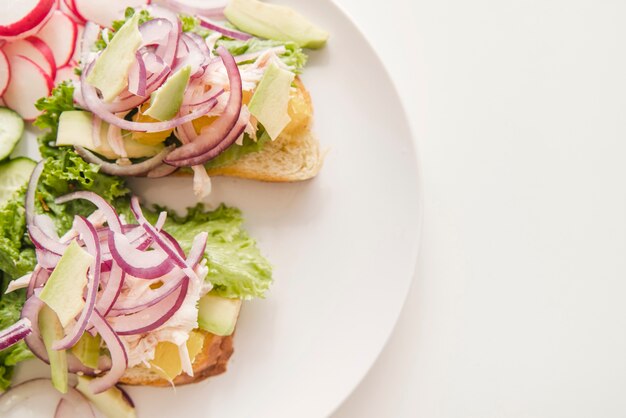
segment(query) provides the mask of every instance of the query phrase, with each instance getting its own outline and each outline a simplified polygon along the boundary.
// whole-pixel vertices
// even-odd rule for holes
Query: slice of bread
[[[317,138],[311,131],[313,109],[310,95],[298,77],[294,81],[297,87],[292,94],[288,109],[291,121],[278,138],[266,144],[261,151],[245,155],[232,163],[221,167],[207,170],[209,176],[227,176],[274,182],[289,182],[306,180],[316,176],[322,166],[323,158]]]
[[[202,351],[195,358],[193,364],[194,376],[192,377],[184,373],[176,377],[173,382],[175,386],[193,383],[203,380],[208,377],[222,373],[226,371],[228,361],[234,350],[233,347],[233,336],[222,337],[206,332]],[[122,383],[130,385],[155,386],[171,386],[171,383],[162,377],[156,370],[138,366],[128,369],[120,381]]]

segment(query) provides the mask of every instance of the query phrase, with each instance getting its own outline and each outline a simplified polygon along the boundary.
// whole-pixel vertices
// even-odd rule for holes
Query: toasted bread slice
[[[203,348],[201,353],[197,355],[193,363],[194,376],[189,376],[183,373],[175,378],[173,382],[176,386],[197,382],[214,375],[220,374],[226,371],[228,361],[233,352],[232,336],[222,337],[206,332]],[[169,386],[172,384],[162,377],[156,370],[143,367],[134,367],[127,370],[120,382],[129,385],[154,386]]]
[[[323,158],[317,138],[311,131],[313,109],[310,95],[299,78],[295,78],[294,82],[297,88],[292,94],[288,109],[291,121],[278,138],[271,142],[267,143],[261,151],[248,154],[227,165],[207,170],[209,176],[227,176],[274,182],[288,182],[305,180],[316,176],[322,166]]]

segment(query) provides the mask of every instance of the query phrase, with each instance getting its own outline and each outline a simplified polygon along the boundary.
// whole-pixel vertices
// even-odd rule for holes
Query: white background
[[[626,23],[626,2],[617,0],[388,0],[383,2],[336,0],[357,22],[386,63],[405,103],[420,150],[425,209],[422,244],[416,278],[403,313],[387,348],[361,385],[332,418],[613,417],[626,417]]]

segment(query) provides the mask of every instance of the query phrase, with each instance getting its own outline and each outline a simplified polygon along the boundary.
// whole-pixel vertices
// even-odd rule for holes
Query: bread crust
[[[227,364],[234,351],[233,344],[233,335],[224,337],[205,332],[205,338],[202,351],[196,357],[193,364],[194,376],[189,376],[183,373],[174,379],[173,384],[177,386],[189,384],[198,382],[212,376],[224,373],[227,369]],[[120,380],[121,383],[129,385],[144,386],[168,387],[172,385],[169,381],[163,378],[157,371],[143,367],[134,367],[127,370],[125,374]]]

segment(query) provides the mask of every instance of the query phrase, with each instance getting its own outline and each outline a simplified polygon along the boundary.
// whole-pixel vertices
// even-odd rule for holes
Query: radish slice
[[[28,121],[32,121],[41,113],[36,109],[34,104],[39,98],[48,96],[54,86],[54,82],[50,76],[43,69],[30,59],[19,55],[9,58],[12,73],[21,75],[18,77],[12,77],[3,97],[8,107],[19,113],[21,117]]]
[[[85,21],[76,10],[75,5],[73,0],[62,0],[60,4],[59,10],[68,15],[73,20],[77,23],[83,25]]]
[[[77,37],[77,25],[70,17],[59,10],[55,11],[50,19],[37,34],[37,37],[41,39],[51,47],[57,67],[64,67],[70,60],[74,53]]]
[[[30,59],[46,72],[50,78],[54,78],[56,75],[56,64],[51,51],[47,44],[34,37],[28,37],[28,38],[9,43],[3,49],[9,59],[9,60],[14,56],[20,55]]]
[[[4,1],[0,2],[0,37],[13,37],[20,36],[36,27],[45,20],[53,8],[55,0],[22,0],[20,1]]]
[[[55,84],[59,84],[65,81],[70,81],[77,82],[79,79],[74,70],[74,67],[70,66],[65,66],[57,70],[57,74],[55,80]]]
[[[11,76],[11,72],[9,62],[7,57],[3,50],[0,50],[0,97],[4,94],[8,86]]]
[[[94,22],[104,27],[109,27],[113,21],[118,19],[123,18],[125,9],[128,7],[139,7],[148,5],[150,1],[144,0],[113,0],[105,1],[83,0],[72,0],[76,7],[77,14],[84,18],[85,20]]]

